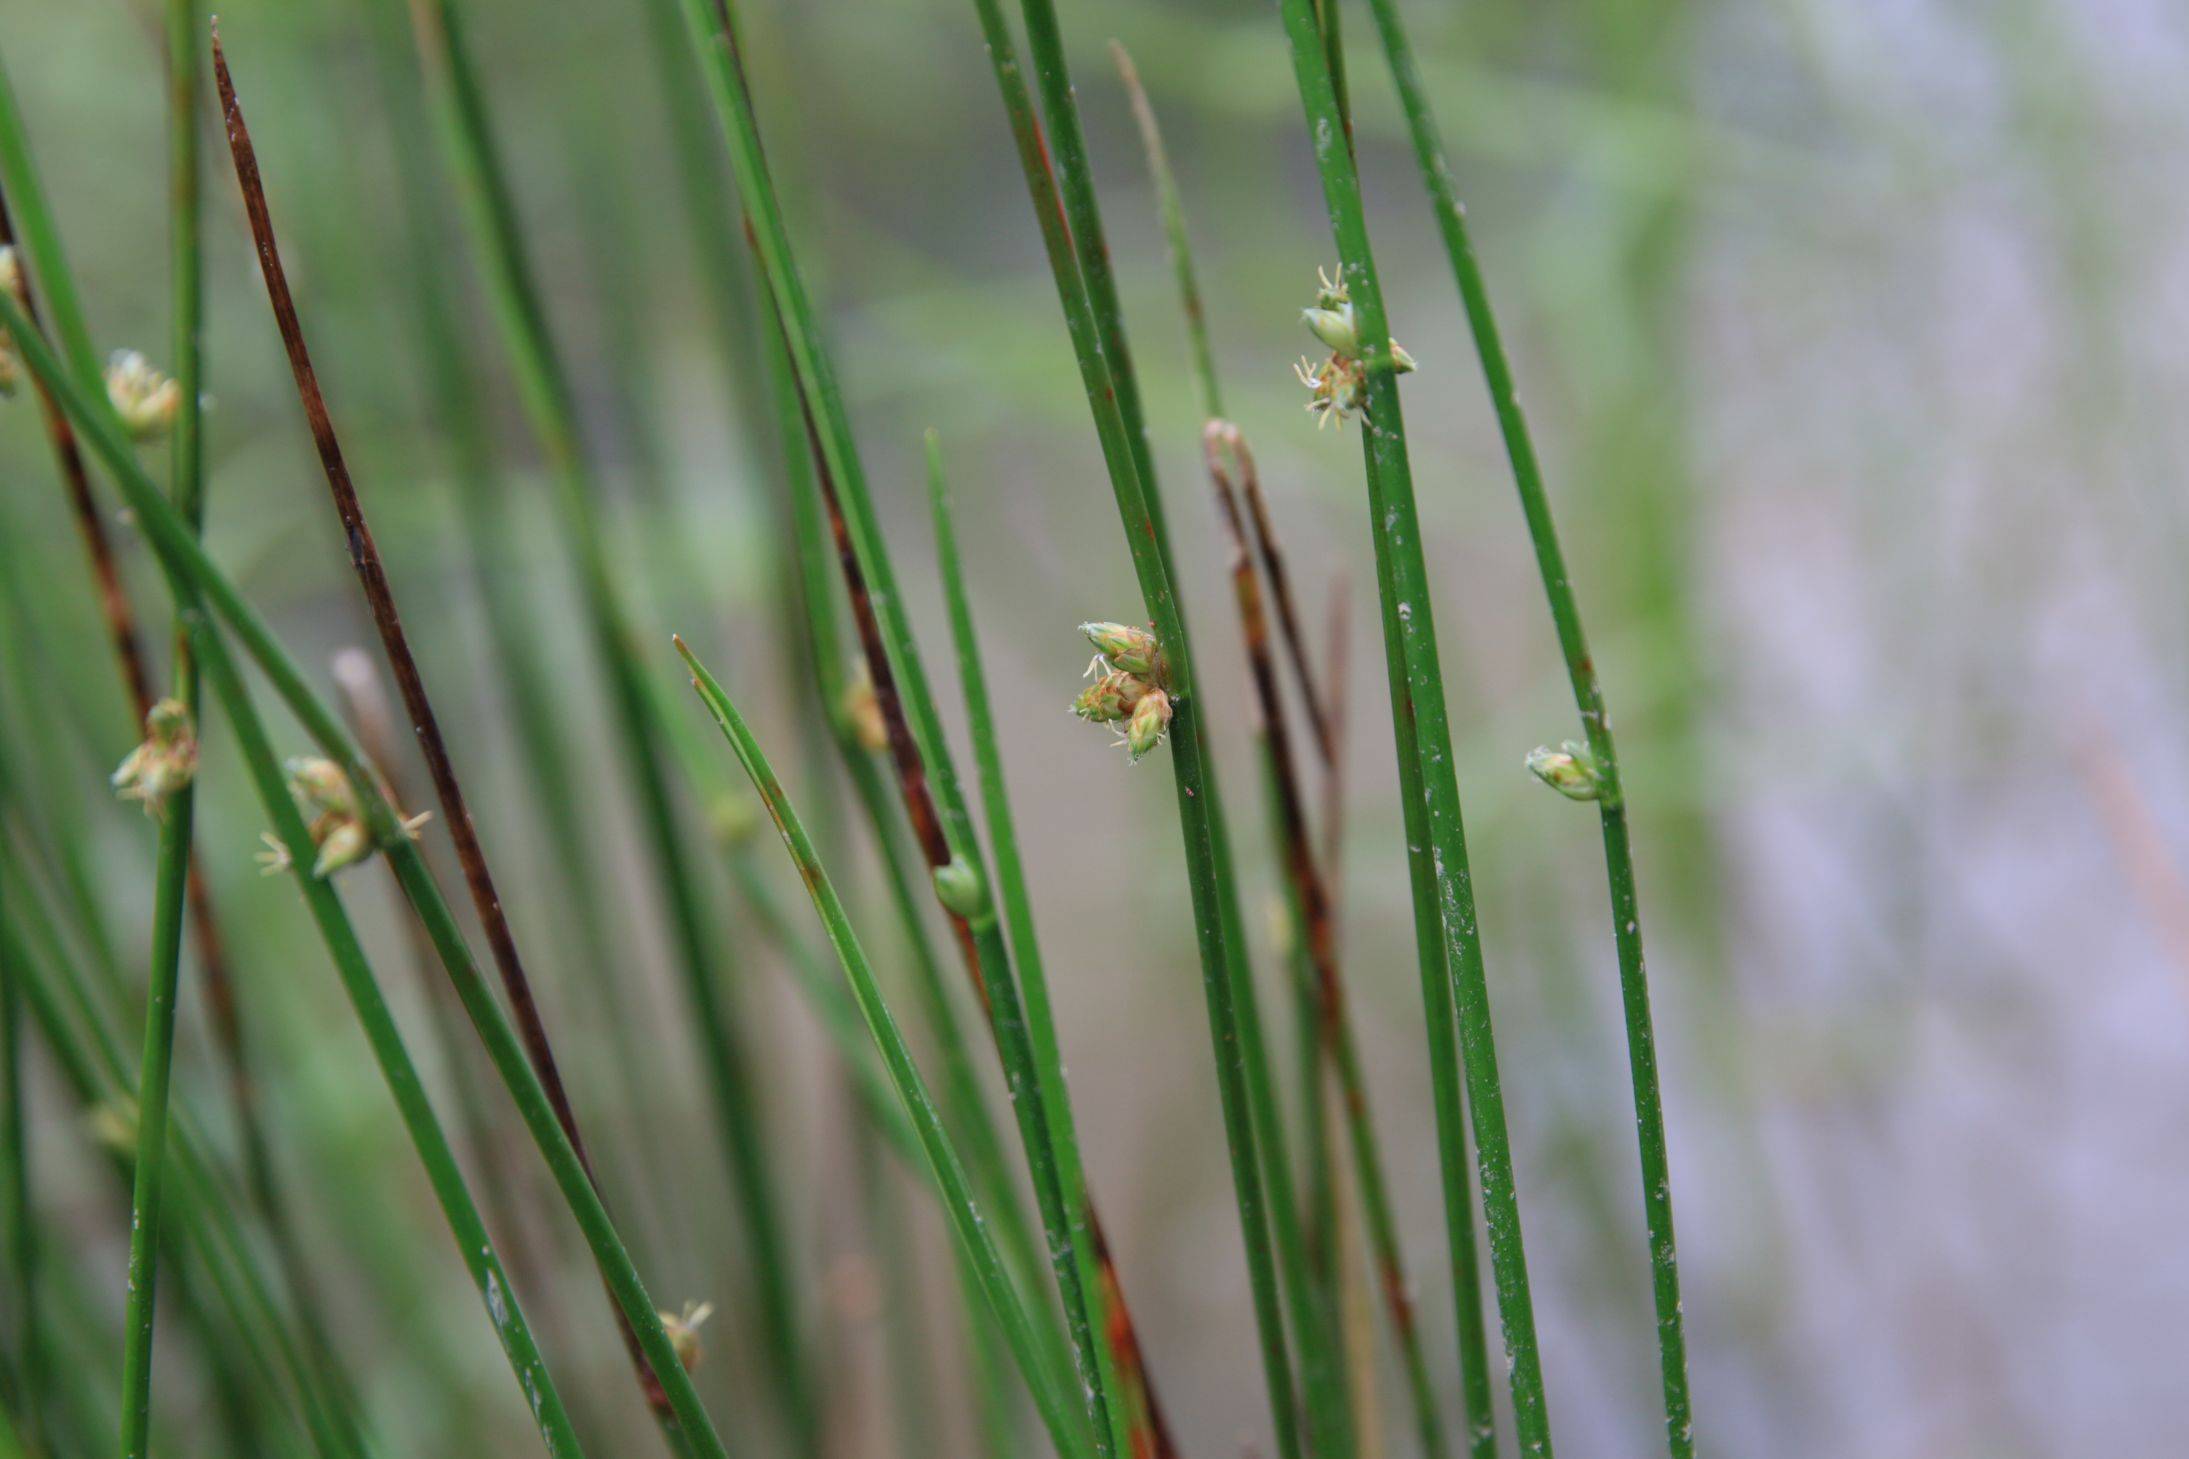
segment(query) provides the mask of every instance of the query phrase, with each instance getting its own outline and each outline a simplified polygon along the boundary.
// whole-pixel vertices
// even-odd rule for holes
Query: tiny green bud
[[[354,818],[357,809],[353,790],[346,774],[339,765],[323,757],[301,756],[289,759],[284,766],[293,794],[315,810],[340,813]]]
[[[322,817],[327,823],[324,835],[314,834],[319,852],[312,869],[314,879],[324,880],[334,873],[369,857],[374,849],[369,834],[361,821],[345,817],[337,819]]]
[[[978,868],[961,857],[954,856],[951,860],[933,871],[933,884],[938,900],[953,915],[970,921],[982,919],[988,913],[989,903],[984,880]]]
[[[1338,277],[1334,278],[1318,266],[1318,281],[1317,308],[1325,310],[1335,310],[1350,305],[1349,292],[1342,280],[1343,270],[1341,265]]]
[[[145,442],[161,437],[171,428],[183,402],[179,382],[152,367],[140,352],[125,350],[114,353],[105,373],[105,384],[110,401],[132,439]]]
[[[1352,307],[1348,302],[1337,308],[1315,308],[1302,311],[1302,319],[1312,333],[1337,355],[1349,360],[1358,358],[1360,341]]]
[[[153,705],[146,715],[146,738],[134,748],[110,777],[110,782],[122,798],[142,801],[148,814],[159,818],[169,798],[192,782],[197,765],[198,748],[189,711],[178,699],[164,698]]]
[[[1162,655],[1159,640],[1149,630],[1112,622],[1093,622],[1080,624],[1080,630],[1114,667],[1135,675],[1148,676],[1156,672]]]
[[[1401,374],[1414,372],[1417,368],[1416,362],[1406,350],[1394,339],[1389,341],[1389,350],[1393,361],[1395,372]]]
[[[1526,768],[1544,783],[1568,798],[1579,801],[1597,800],[1601,795],[1603,786],[1593,758],[1583,744],[1568,739],[1556,750],[1540,745],[1526,756]]]
[[[1126,734],[1129,761],[1138,763],[1159,744],[1167,731],[1174,715],[1169,695],[1160,689],[1151,689],[1136,703]]]

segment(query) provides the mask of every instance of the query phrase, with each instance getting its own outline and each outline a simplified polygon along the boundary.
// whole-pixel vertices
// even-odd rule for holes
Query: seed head
[[[160,817],[169,798],[192,782],[197,767],[198,747],[189,710],[178,699],[164,698],[153,705],[146,715],[146,738],[128,754],[109,780],[122,798],[142,801],[149,816]]]
[[[1156,675],[1161,659],[1161,647],[1156,635],[1147,629],[1109,622],[1081,623],[1080,630],[1111,665],[1130,674],[1146,677]]]
[[[1596,762],[1585,746],[1569,739],[1556,750],[1540,745],[1526,756],[1526,768],[1544,783],[1568,798],[1578,801],[1589,801],[1601,798],[1603,786]]]
[[[1129,761],[1136,764],[1159,744],[1167,731],[1173,716],[1171,701],[1166,691],[1151,688],[1136,704],[1126,732],[1126,743]]]
[[[698,1329],[712,1314],[713,1308],[710,1302],[686,1302],[680,1313],[659,1312],[658,1316],[671,1342],[679,1361],[688,1372],[695,1368],[703,1355],[703,1349],[698,1336]]]
[[[104,375],[108,396],[127,433],[137,441],[151,441],[164,435],[171,428],[183,402],[179,382],[152,367],[140,352],[125,350],[114,353]]]
[[[337,763],[320,757],[294,757],[286,763],[291,791],[307,808],[317,812],[307,828],[317,854],[312,869],[313,878],[322,879],[370,857],[377,848],[349,777]],[[266,875],[286,870],[291,863],[285,846],[270,834],[264,837],[272,850],[259,858]],[[414,840],[432,813],[426,812],[399,821],[400,833]]]
[[[1116,723],[1125,720],[1147,690],[1146,682],[1121,670],[1109,670],[1082,692],[1074,702],[1074,713],[1083,719],[1096,723]]]

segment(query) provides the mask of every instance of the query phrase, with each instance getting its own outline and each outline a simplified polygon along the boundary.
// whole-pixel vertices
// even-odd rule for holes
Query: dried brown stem
[[[1287,869],[1301,909],[1306,946],[1315,975],[1320,1032],[1333,1064],[1345,1075],[1346,1013],[1338,961],[1334,903],[1313,849],[1292,748],[1291,732],[1281,695],[1260,578],[1256,571],[1239,498],[1259,499],[1256,467],[1236,425],[1212,420],[1204,429],[1204,452],[1209,475],[1232,550],[1230,567],[1248,660],[1273,767],[1280,831]],[[1413,1330],[1412,1302],[1403,1276],[1391,1252],[1380,1252],[1379,1276],[1395,1330],[1403,1341]],[[1365,1091],[1348,1078],[1343,1093],[1349,1119],[1366,1124]],[[1304,653],[1299,661],[1310,704],[1319,702],[1305,673]],[[1227,455],[1245,490],[1235,487]],[[1259,535],[1273,546],[1273,537],[1265,530]],[[1333,768],[1336,739],[1330,740]]]
[[[542,1018],[437,719],[403,627],[382,560],[348,470],[305,340],[278,248],[256,156],[215,25],[211,52],[229,147],[270,304],[357,576],[451,836],[470,898],[485,935],[527,1055],[556,1118],[596,1190],[599,1186]],[[665,1420],[671,1412],[668,1397],[651,1371],[627,1317],[611,1296],[611,1305],[649,1405]]]
[[[1234,446],[1241,474],[1240,488],[1247,506],[1255,547],[1261,560],[1288,657],[1299,683],[1318,757],[1326,768],[1336,765],[1338,734],[1332,719],[1334,711],[1318,687],[1306,649],[1304,635],[1283,556],[1253,464],[1234,426],[1222,422],[1228,433],[1225,439]]]

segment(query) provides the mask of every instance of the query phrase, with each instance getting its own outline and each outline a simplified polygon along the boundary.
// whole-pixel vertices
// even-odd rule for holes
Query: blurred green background
[[[1698,1423],[1708,1453],[1795,1456],[2175,1455],[2189,1430],[2189,761],[2180,411],[2189,362],[2189,16],[2151,0],[1414,3],[1409,8],[1618,715],[1642,868],[1681,1232]],[[1083,398],[970,9],[958,0],[749,0],[742,8],[771,157],[831,331],[916,621],[954,704],[918,461],[919,432],[936,426],[954,478],[1091,1171],[1151,1358],[1189,1452],[1269,1452],[1167,773],[1121,757],[1066,713],[1087,654],[1074,625],[1134,613],[1134,591]],[[1131,49],[1180,172],[1231,413],[1253,443],[1310,612],[1352,604],[1346,961],[1436,1372],[1456,1372],[1386,702],[1355,442],[1316,432],[1290,366],[1316,268],[1331,261],[1282,34],[1264,4],[1073,0],[1062,7],[1253,898],[1278,888],[1251,783],[1247,681],[1200,467],[1198,408],[1138,141],[1104,48]],[[1511,485],[1456,299],[1363,15],[1352,55],[1362,165],[1397,336],[1422,364],[1406,386],[1552,1399],[1567,1452],[1652,1453],[1658,1426],[1638,1179],[1594,818],[1535,788],[1520,767],[1535,743],[1571,733],[1571,710]],[[367,0],[235,0],[222,32],[256,136],[306,332],[597,1145],[658,1120],[668,1136],[644,1152],[618,1151],[649,1187],[626,1198],[667,1269],[647,1272],[657,1297],[713,1300],[705,1387],[730,1412],[754,1400],[735,1227],[671,987],[628,809],[605,747],[587,820],[617,874],[634,953],[618,974],[648,992],[651,1108],[631,1109],[588,1014],[546,893],[427,398],[390,137],[390,112],[421,105],[407,41],[391,70]],[[784,669],[785,532],[763,402],[766,361],[724,368],[678,204],[660,86],[639,5],[475,0],[472,31],[607,499],[614,551],[670,673],[667,634],[681,631],[755,710],[796,794],[827,806],[825,738]],[[234,942],[282,1157],[386,1453],[530,1452],[528,1426],[293,889],[253,868],[260,818],[215,727],[199,842]],[[158,18],[126,0],[0,0],[0,43],[103,348],[135,347],[166,363],[165,186]],[[214,133],[208,128],[209,543],[301,658],[369,641]],[[101,778],[134,740],[33,401],[0,410],[0,536],[31,693],[0,706],[10,778],[31,805],[67,799],[88,817],[132,969],[142,946],[153,838]],[[877,1278],[843,1083],[756,937],[738,934],[754,1042],[779,1091],[768,1114],[795,1191],[803,1287],[841,1365],[832,1443],[846,1455],[897,1453],[876,1320]],[[468,248],[444,227],[446,272],[493,409],[509,532],[541,642],[567,662],[567,713],[605,740],[567,566]],[[47,1081],[33,1079],[36,1150],[76,1291],[112,1324],[120,1307],[127,1216]],[[627,1441],[651,1443],[598,1294],[544,1197],[537,1240],[563,1253],[538,1316],[565,1384]],[[921,1254],[947,1452],[964,1452],[969,1416],[941,1225],[906,1182],[894,1204]],[[217,1139],[229,1132],[188,970],[178,1084]],[[351,895],[377,963],[405,972],[404,929],[375,875]],[[886,965],[902,952],[863,851],[842,849],[863,929]],[[204,1403],[180,1328],[163,1327],[161,1404],[180,1421]],[[164,638],[165,604],[147,552],[118,527],[147,636]],[[30,770],[30,724],[61,729],[76,763]],[[419,983],[395,977],[407,1024],[423,1017]]]

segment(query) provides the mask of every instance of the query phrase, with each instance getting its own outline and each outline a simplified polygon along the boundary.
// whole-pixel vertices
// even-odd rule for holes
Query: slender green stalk
[[[1544,479],[1454,181],[1396,0],[1370,0],[1426,189],[1468,318],[1472,338],[1505,447],[1579,715],[1601,789],[1598,802],[1627,1037],[1653,1287],[1668,1449],[1674,1459],[1689,1459],[1693,1452],[1692,1418],[1664,1123],[1626,807],[1611,724],[1550,508]]]
[[[666,909],[735,1189],[743,1209],[765,1349],[786,1418],[805,1450],[819,1449],[821,1415],[813,1370],[803,1341],[782,1195],[759,1117],[760,1090],[720,985],[730,963],[707,915],[697,869],[680,833],[660,746],[665,732],[653,710],[640,642],[610,565],[567,373],[554,341],[486,111],[485,99],[463,38],[456,0],[413,0],[412,15],[422,57],[439,82],[433,89],[443,142],[462,187],[467,217],[528,417],[550,463],[562,536],[578,572],[595,652],[610,682],[615,722]]]
[[[187,783],[162,805],[155,874],[152,950],[138,1091],[138,1125],[124,1338],[120,1450],[124,1459],[142,1459],[149,1447],[155,1300],[173,1046],[194,819],[195,789]],[[169,0],[165,9],[169,93],[170,203],[174,376],[182,398],[173,427],[171,491],[179,514],[194,533],[202,526],[201,362],[202,270],[200,247],[200,177],[197,117],[199,77],[196,0]],[[181,621],[196,605],[195,591],[185,587],[178,596],[172,692],[188,719],[187,733],[201,733],[198,675]]]
[[[299,1241],[282,1191],[250,1067],[242,1015],[206,880],[193,851],[185,875],[186,920],[192,924],[206,1006],[233,1105],[251,1191],[319,1354],[332,1373],[335,1364],[321,1301],[302,1262]],[[139,727],[154,703],[151,678],[136,630],[136,616],[74,432],[49,393],[40,391],[50,442],[85,548],[120,673]],[[23,139],[4,75],[0,79],[0,230],[0,243],[16,241],[5,195],[16,195],[38,248],[34,271],[49,297],[65,301],[59,313],[82,324],[73,282]],[[197,233],[196,139],[179,120],[170,132],[174,175],[175,326],[178,367],[194,382],[203,378],[195,316],[201,312]],[[179,491],[202,475],[201,402],[197,395],[183,394],[171,456]],[[180,48],[180,15],[171,11],[169,47],[178,119],[195,108],[179,90],[197,85],[189,52]],[[82,377],[97,381],[100,369],[81,328],[62,342],[70,363]],[[35,291],[26,279],[18,299],[34,324],[39,322]],[[111,948],[101,948],[105,962],[112,963]],[[90,900],[72,883],[80,903]]]
[[[1432,865],[1411,855],[1418,935],[1428,973],[1425,895],[1433,882],[1452,1002],[1456,1007],[1488,1236],[1521,1446],[1530,1455],[1549,1456],[1551,1443],[1511,1158],[1426,569],[1422,548],[1384,302],[1374,269],[1359,186],[1311,0],[1282,0],[1282,14],[1327,205],[1366,353],[1367,417],[1363,427],[1365,465],[1409,846],[1429,846]],[[1446,990],[1424,977],[1432,1066],[1439,1082],[1449,1083],[1451,1051],[1444,1033]],[[1456,1090],[1439,1090],[1439,1142],[1449,1156],[1458,1140]],[[1447,1206],[1459,1192],[1447,1171]],[[1489,1443],[1476,1423],[1477,1447]]]
[[[325,1377],[313,1370],[287,1332],[248,1248],[240,1241],[232,1203],[203,1154],[204,1143],[178,1111],[169,1158],[175,1183],[166,1259],[171,1266],[187,1241],[250,1361],[268,1387],[279,1387],[274,1374],[285,1373],[296,1391],[304,1423],[321,1455],[362,1457],[354,1426],[334,1413],[340,1400],[320,1391]],[[21,985],[66,1083],[85,1107],[114,1107],[127,1100],[136,1081],[121,1048],[118,1013],[103,1014],[34,897],[26,897],[12,922],[0,922],[0,947],[22,977]],[[238,1385],[229,1368],[229,1344],[221,1340],[184,1277],[185,1265],[169,1284],[179,1312],[197,1331],[224,1395]],[[1,837],[0,864],[11,884],[28,889],[34,884]],[[71,1006],[65,1012],[39,974],[41,959]],[[117,1153],[116,1174],[126,1190],[131,1184],[130,1162]]]
[[[1231,473],[1236,469],[1249,499],[1259,503],[1258,473],[1241,434],[1231,423],[1211,421],[1204,434],[1208,469],[1231,546],[1231,569],[1249,665],[1260,711],[1278,835],[1285,859],[1297,948],[1305,965],[1305,1014],[1321,1055],[1310,1062],[1304,1095],[1311,1129],[1320,1131],[1326,1122],[1324,1067],[1337,1076],[1363,1206],[1395,1343],[1402,1355],[1425,1454],[1443,1455],[1446,1445],[1416,1324],[1363,1070],[1340,971],[1334,897],[1326,869],[1312,844],[1289,721],[1281,693],[1262,581],[1250,552],[1246,519]],[[1263,536],[1264,558],[1277,560],[1273,539]],[[1314,681],[1302,673],[1304,696],[1317,698]]]
[[[26,975],[4,948],[0,948],[0,1178],[5,1180],[5,1206],[0,1211],[0,1240],[4,1246],[16,1357],[16,1398],[24,1429],[35,1443],[43,1434],[46,1334],[39,1297],[39,1245],[34,1224],[33,1173],[28,1137],[21,992],[18,981]],[[0,922],[8,917],[5,898],[22,894],[13,887],[0,889]]]
[[[1223,414],[1213,349],[1180,194],[1157,118],[1128,52],[1121,42],[1111,41],[1111,53],[1139,129],[1165,233],[1184,320],[1204,419],[1215,419]]]
[[[629,1253],[554,1116],[550,1104],[415,846],[380,793],[360,752],[334,712],[312,692],[294,663],[141,470],[109,412],[101,411],[66,376],[50,348],[32,331],[13,301],[0,296],[0,325],[11,333],[26,365],[62,403],[92,449],[107,465],[171,578],[191,581],[235,635],[309,735],[349,778],[369,834],[394,866],[410,901],[424,923],[497,1072],[509,1090],[657,1377],[667,1391],[687,1439],[704,1459],[715,1459],[724,1451],[633,1265]],[[193,643],[209,673],[223,644],[201,615],[191,632]]]
[[[1279,1176],[1281,1152],[1259,1149],[1277,1131],[1244,955],[1244,938],[1214,772],[1201,727],[1183,611],[1176,598],[1151,471],[1144,467],[1145,441],[1128,424],[1122,399],[1131,381],[1119,378],[1127,357],[1106,347],[1040,126],[1036,122],[1012,36],[995,0],[974,1],[1066,320],[1143,600],[1170,662],[1174,714],[1170,736],[1177,799],[1220,1094],[1259,1339],[1280,1459],[1297,1459],[1301,1452],[1290,1359],[1287,1352],[1272,1220],[1284,1219],[1272,1194],[1290,1184]],[[1291,1289],[1304,1290],[1305,1274],[1286,1253]],[[1069,80],[1061,78],[1062,107],[1070,112]]]
[[[38,204],[42,197],[21,113],[4,67],[0,67],[0,193],[15,201],[22,214],[18,221],[22,244],[33,277],[38,280],[64,358],[78,385],[94,396],[103,396],[103,377],[83,307],[66,263],[51,211]]]
[[[890,1383],[890,1429],[893,1451],[910,1459],[930,1459],[940,1451],[934,1398],[939,1386],[934,1357],[921,1334],[923,1311],[915,1275],[919,1271],[899,1194],[890,1184],[892,1173],[881,1159],[873,1131],[860,1126],[853,1133],[857,1188],[879,1281],[883,1344]]]
[[[998,891],[1011,952],[1023,989],[1024,1018],[1034,1072],[1039,1082],[1082,1289],[1095,1294],[1118,1282],[1090,1198],[1065,1075],[1063,1059],[1002,764],[1001,749],[952,517],[952,507],[937,434],[931,429],[925,437],[930,497],[940,571],[949,614],[990,843],[995,855]],[[1154,1392],[1145,1380],[1146,1365],[1131,1327],[1123,1328],[1132,1350],[1122,1356],[1101,1348],[1113,1402],[1137,1402],[1155,1453],[1168,1454],[1176,1450]],[[1120,1393],[1119,1357],[1140,1388],[1137,1394]]]
[[[309,871],[316,852],[308,828],[288,791],[273,747],[249,700],[248,691],[208,626],[201,624],[194,640],[236,735],[262,806],[288,856],[289,864],[402,1117],[550,1454],[578,1454],[580,1445],[502,1265],[344,909],[329,880]]]
[[[1290,887],[1302,997],[1303,1095],[1314,1245],[1325,1243],[1337,1224],[1327,1152],[1324,1068],[1337,1074],[1367,1222],[1396,1345],[1400,1348],[1425,1454],[1444,1453],[1442,1428],[1406,1281],[1381,1158],[1346,1003],[1337,995],[1334,966],[1328,993],[1318,987],[1314,930],[1298,876]],[[1113,41],[1112,52],[1138,122],[1163,217],[1190,343],[1211,420],[1207,433],[1210,468],[1232,523],[1244,532],[1215,448],[1226,445],[1238,465],[1256,543],[1329,786],[1338,785],[1334,700],[1320,692],[1310,669],[1289,584],[1252,463],[1235,428],[1216,426],[1217,378],[1182,205],[1155,113],[1124,48]],[[1289,753],[1278,748],[1282,709],[1272,667],[1262,705],[1268,778],[1275,803],[1299,796]],[[1488,1424],[1487,1385],[1478,1303],[1468,1303],[1474,1321],[1463,1324],[1461,1347],[1467,1390],[1482,1393],[1481,1422]],[[1315,874],[1316,922],[1335,924],[1329,865]],[[1471,1254],[1473,1249],[1471,1201],[1454,1203],[1455,1246]],[[1316,870],[1304,837],[1304,810],[1291,816],[1301,834],[1294,869]],[[1267,623],[1248,636],[1249,659],[1258,662],[1268,651]],[[1331,1293],[1340,1269],[1334,1254],[1318,1257]],[[1336,55],[1335,6],[1326,8],[1326,52]],[[1335,859],[1335,810],[1326,818],[1327,856]],[[1236,572],[1251,572],[1241,537]],[[1321,935],[1335,949],[1334,926]],[[1443,976],[1440,954],[1433,975]]]
[[[1058,1452],[1068,1457],[1090,1454],[1069,1399],[1059,1391],[1040,1359],[1040,1348],[972,1192],[969,1179],[828,876],[820,864],[803,827],[751,732],[720,686],[679,639],[677,646],[694,675],[694,685],[746,770],[808,888],[897,1093],[911,1117],[945,1201],[953,1232],[1008,1340]]]

